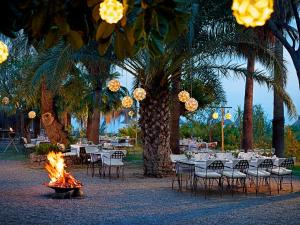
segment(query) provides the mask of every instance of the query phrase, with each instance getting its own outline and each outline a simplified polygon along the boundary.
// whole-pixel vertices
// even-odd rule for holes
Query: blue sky
[[[244,96],[245,80],[241,79],[231,78],[233,79],[223,79],[223,84],[226,94],[228,105],[233,107],[232,111],[236,110],[239,105],[243,108],[244,100]],[[292,61],[287,51],[285,49],[284,53],[284,57],[287,62],[288,76],[287,91],[291,97],[297,109],[298,115],[300,114],[300,91],[297,77],[295,69]],[[254,104],[261,104],[266,112],[269,119],[272,120],[273,104],[273,90],[268,91],[267,87],[256,84],[254,86]],[[288,124],[294,123],[295,119],[290,119],[286,116],[285,122]]]
[[[231,111],[233,115],[239,105],[243,108],[244,100],[244,96],[245,80],[235,78],[227,78],[222,79],[223,85],[226,95],[228,106],[233,107]],[[298,85],[298,81],[295,69],[292,61],[287,51],[285,49],[284,53],[284,57],[287,63],[286,65],[288,70],[288,76],[287,91],[291,97],[297,109],[298,115],[300,115],[300,90]],[[273,109],[273,90],[268,90],[266,86],[261,86],[256,83],[254,86],[254,104],[261,104],[266,112],[267,116],[270,120],[272,119]],[[133,77],[125,71],[118,70],[123,75],[120,77],[120,81],[123,86],[126,86],[126,75],[127,77],[127,88],[131,89]],[[296,119],[289,119],[286,112],[286,118],[285,120],[286,124],[292,124]]]

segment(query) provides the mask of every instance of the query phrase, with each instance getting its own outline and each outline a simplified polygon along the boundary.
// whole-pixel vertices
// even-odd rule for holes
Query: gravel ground
[[[274,224],[300,224],[300,180],[295,180],[294,193],[282,192],[280,196],[276,195],[275,188],[272,197],[261,193],[257,198],[253,193],[246,196],[242,194],[235,194],[233,198],[227,193],[222,199],[214,192],[205,201],[203,194],[191,195],[189,191],[181,193],[171,189],[171,178],[156,179],[143,177],[139,168],[129,167],[126,171],[125,180],[119,179],[104,179],[87,175],[85,170],[79,168],[71,170],[73,175],[85,184],[84,189],[85,199],[53,199],[49,197],[53,191],[41,184],[49,180],[44,169],[32,168],[24,162],[0,161],[0,225],[13,224],[112,224],[218,224]]]

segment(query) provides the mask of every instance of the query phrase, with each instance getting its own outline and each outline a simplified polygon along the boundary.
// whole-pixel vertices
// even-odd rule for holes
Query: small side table
[[[5,153],[9,147],[9,146],[13,146],[15,148],[16,152],[20,152],[19,151],[17,147],[14,142],[16,136],[15,132],[10,132],[8,133],[9,141],[9,142],[4,151]]]

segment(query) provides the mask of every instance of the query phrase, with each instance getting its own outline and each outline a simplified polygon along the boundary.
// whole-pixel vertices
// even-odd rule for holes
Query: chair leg
[[[256,197],[258,193],[258,184],[259,186],[258,181],[258,175],[256,178]]]
[[[205,198],[206,200],[207,195],[206,191],[207,193],[207,180],[205,177],[204,182],[204,186]]]
[[[293,192],[293,175],[291,173],[291,192]]]

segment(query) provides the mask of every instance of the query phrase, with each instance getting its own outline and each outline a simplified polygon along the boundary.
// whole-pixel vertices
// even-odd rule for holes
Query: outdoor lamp
[[[270,17],[274,10],[274,0],[233,0],[232,9],[234,17],[235,16],[237,23],[243,25],[247,27],[250,27],[263,26]]]
[[[108,86],[109,90],[113,92],[117,92],[120,88],[120,86],[121,86],[119,81],[115,79],[114,79],[110,81],[109,80]]]
[[[4,97],[2,100],[2,103],[6,105],[9,104],[9,98],[8,97]]]
[[[28,117],[31,119],[33,119],[37,116],[36,115],[35,111],[31,111],[28,113]]]
[[[189,98],[185,103],[185,107],[188,111],[192,112],[196,111],[198,107],[198,103],[196,99],[192,98]]]
[[[122,100],[122,106],[125,108],[130,108],[131,107],[133,103],[133,99],[129,96],[125,96]]]
[[[146,98],[146,91],[142,88],[136,88],[133,93],[134,98],[138,101],[141,101]]]
[[[226,120],[231,120],[232,117],[230,113],[228,111],[225,115]]]
[[[214,112],[212,115],[213,120],[214,119],[218,119],[219,116],[217,112]]]
[[[8,51],[8,47],[7,46],[4,42],[0,41],[0,64],[7,60],[8,55],[9,55]]]
[[[100,5],[99,11],[101,19],[105,21],[110,24],[114,24],[121,20],[123,16],[123,8],[124,10],[122,3],[116,0],[104,0]]]
[[[186,91],[185,90],[180,92],[179,91],[178,97],[179,101],[184,103],[188,101],[190,98],[190,94]]]

